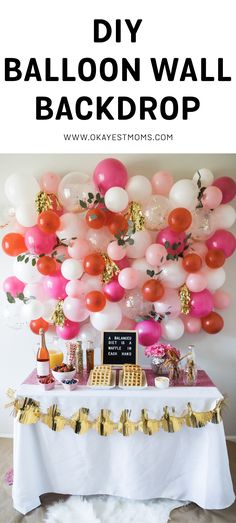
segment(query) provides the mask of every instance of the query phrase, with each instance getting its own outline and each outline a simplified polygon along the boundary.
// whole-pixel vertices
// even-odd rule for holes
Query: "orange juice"
[[[61,352],[54,350],[49,350],[49,356],[50,364],[50,368],[53,368],[54,366],[61,365],[63,361],[64,356],[63,352]]]

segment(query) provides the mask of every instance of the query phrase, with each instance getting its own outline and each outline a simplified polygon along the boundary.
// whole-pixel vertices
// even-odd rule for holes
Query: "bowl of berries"
[[[42,388],[47,391],[53,389],[55,386],[55,381],[53,377],[54,376],[48,375],[48,376],[41,378],[40,377],[38,381],[41,387]]]
[[[73,378],[71,379],[66,379],[62,380],[62,384],[65,390],[67,390],[72,391],[76,389],[78,384],[78,380]]]
[[[72,380],[74,377],[76,373],[76,372],[75,368],[71,365],[70,365],[63,363],[63,364],[55,366],[52,369],[52,374],[56,381],[62,382],[64,380]]]

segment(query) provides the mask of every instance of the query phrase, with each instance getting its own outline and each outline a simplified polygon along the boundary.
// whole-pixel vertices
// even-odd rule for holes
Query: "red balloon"
[[[60,219],[58,215],[52,210],[48,210],[40,213],[38,219],[38,226],[41,231],[47,234],[54,233],[57,231],[60,225]]]
[[[219,268],[223,266],[225,262],[225,258],[226,259],[224,251],[220,249],[209,249],[205,257],[206,264],[211,268]]]
[[[30,328],[33,333],[38,334],[39,334],[39,330],[42,329],[45,331],[47,331],[49,327],[49,325],[47,321],[42,318],[37,318],[39,319],[31,320],[30,324]]]
[[[105,262],[101,254],[97,253],[87,255],[84,259],[84,269],[87,274],[94,276],[101,274],[105,268]]]
[[[87,294],[85,298],[86,304],[87,309],[91,312],[98,312],[104,309],[104,308],[106,304],[106,299],[103,293],[99,291],[92,291],[88,293]]]
[[[99,229],[105,225],[106,221],[106,219],[105,212],[99,208],[92,208],[94,209],[89,209],[86,214],[86,221],[88,226],[93,229]]]
[[[183,232],[189,228],[192,222],[192,215],[190,211],[185,208],[177,208],[173,210],[169,213],[168,219],[168,223],[170,228],[174,231],[178,233]]]
[[[37,268],[40,273],[44,275],[50,275],[54,274],[57,270],[57,263],[55,259],[50,257],[51,256],[41,256],[37,261]]]
[[[123,215],[118,213],[119,214],[114,214],[110,221],[109,226],[108,226],[111,233],[111,234],[116,235],[125,234],[128,230],[128,223],[126,219]]]
[[[211,312],[206,316],[201,319],[202,327],[205,331],[206,332],[210,334],[215,334],[219,332],[223,329],[224,325],[224,321],[222,317],[217,313],[215,312]]]
[[[148,280],[143,284],[142,291],[143,298],[147,301],[154,302],[160,300],[164,294],[164,288],[160,281],[153,279],[149,279],[151,280]]]
[[[17,256],[26,251],[27,251],[27,249],[25,243],[24,238],[21,234],[17,233],[8,233],[3,237],[2,242],[2,247],[5,253],[10,256]]]
[[[184,268],[186,272],[192,273],[197,272],[201,269],[202,265],[202,261],[201,257],[197,254],[193,253],[190,253],[185,256],[182,262],[183,268]]]

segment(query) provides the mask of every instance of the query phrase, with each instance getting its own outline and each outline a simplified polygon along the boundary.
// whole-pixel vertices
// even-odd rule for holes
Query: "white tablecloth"
[[[54,432],[40,422],[33,425],[24,425],[15,420],[14,429],[14,471],[13,502],[16,509],[24,514],[40,505],[39,495],[49,492],[79,495],[107,494],[133,499],[167,498],[193,501],[205,509],[221,509],[231,505],[234,499],[224,432],[223,423],[217,424],[209,423],[204,427],[195,429],[184,426],[178,433],[167,433],[161,430],[150,437],[138,431],[128,437],[115,432],[111,436],[101,437],[93,429],[82,435],[75,434],[70,427],[66,427],[60,432]],[[222,396],[216,387],[175,387],[164,390],[159,390],[153,387],[138,391],[128,391],[117,389],[106,391],[95,391],[81,386],[71,394],[58,387],[52,391],[44,392],[39,386],[23,384],[17,391],[19,397],[30,397],[40,402],[42,412],[55,402],[63,415],[69,417],[81,407],[89,408],[91,417],[96,418],[102,408],[111,410],[113,420],[117,421],[123,409],[131,409],[131,419],[136,420],[140,418],[141,409],[146,408],[150,418],[161,418],[164,406],[175,407],[176,415],[181,415],[189,400],[194,410],[199,411],[211,410]]]

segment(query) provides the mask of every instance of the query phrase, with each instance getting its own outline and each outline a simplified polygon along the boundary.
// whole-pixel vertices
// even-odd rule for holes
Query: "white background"
[[[36,2],[29,0],[15,1],[9,0],[1,5],[0,34],[0,116],[1,120],[0,145],[2,152],[120,152],[203,152],[235,152],[235,137],[234,128],[236,112],[235,95],[235,31],[234,0],[197,0],[134,1],[117,3],[107,0],[79,2],[75,0],[43,0]],[[61,96],[68,96],[72,106],[79,96],[133,96],[135,100],[142,96],[152,96],[159,101],[165,96],[174,96],[179,100],[184,96],[198,96],[202,106],[185,121],[180,118],[168,122],[159,117],[156,121],[146,120],[140,123],[138,115],[125,123],[104,119],[98,123],[95,119],[82,122],[76,118],[72,121],[62,120],[35,121],[35,96],[46,96],[53,98],[55,110]],[[125,84],[118,79],[114,82],[104,82],[98,78],[91,83],[76,82],[68,83],[36,81],[4,83],[4,56],[22,59],[22,68],[25,72],[29,57],[37,57],[42,76],[44,57],[52,57],[54,74],[60,74],[61,57],[68,57],[72,64],[70,73],[73,74],[80,59],[87,56],[94,58],[98,62],[105,57],[115,57],[119,63],[122,56],[131,60],[135,57],[141,57],[141,81],[137,83],[131,79]],[[224,57],[225,73],[232,76],[232,82],[193,82],[189,79],[184,82],[154,82],[149,61],[149,57],[161,58],[166,56],[170,61],[177,56],[182,66],[186,57],[191,57],[196,67],[196,75],[200,75],[200,57],[207,57],[209,75],[217,75],[217,57]],[[106,133],[115,132],[128,133],[147,132],[173,133],[175,140],[160,142],[65,142],[62,135],[68,133],[99,132]],[[93,43],[93,18],[106,18],[113,25],[115,18],[144,19],[138,32],[136,44],[130,43],[129,31],[122,25],[122,43],[115,43],[114,36],[106,43]]]
[[[236,349],[235,344],[236,329],[235,324],[235,299],[230,308],[223,312],[225,323],[224,331],[216,335],[209,335],[202,333],[196,336],[185,336],[176,342],[176,346],[185,350],[189,343],[195,343],[198,366],[205,369],[224,395],[228,395],[228,406],[225,410],[224,417],[227,435],[236,435],[236,426],[235,411],[236,407],[235,378]],[[205,166],[213,171],[216,177],[224,175],[236,177],[236,155],[114,155],[126,164],[129,175],[143,174],[149,177],[159,169],[171,169],[175,180],[182,178],[191,178],[197,169]],[[1,375],[0,385],[1,407],[6,401],[5,390],[10,387],[14,388],[21,383],[31,371],[35,364],[35,353],[38,337],[31,333],[27,328],[18,331],[7,328],[1,320],[1,343],[0,347]],[[77,170],[92,173],[97,162],[106,155],[27,155],[0,155],[0,172],[2,183],[11,172],[21,172],[23,176],[40,176],[43,172],[51,170],[63,175],[72,170]],[[235,259],[231,258],[226,263],[226,272],[227,278],[224,288],[228,290],[235,296],[236,287],[235,272]],[[0,433],[10,434],[12,430],[12,421],[9,410],[1,409],[0,420]],[[1,280],[11,274],[12,259],[0,252]],[[140,360],[142,364],[149,365],[150,361],[143,356]],[[0,194],[0,205],[4,202],[3,190]],[[101,352],[97,348],[97,358]],[[4,228],[2,235],[7,232]],[[140,349],[141,356],[144,349]],[[65,342],[61,342],[62,348]]]

